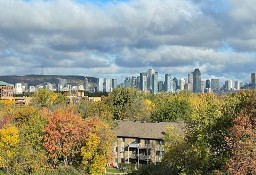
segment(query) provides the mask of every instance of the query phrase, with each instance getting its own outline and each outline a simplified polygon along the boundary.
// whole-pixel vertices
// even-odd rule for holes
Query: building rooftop
[[[5,86],[12,85],[3,81],[0,81],[0,86]]]
[[[172,126],[176,129],[179,134],[183,135],[184,129],[184,123],[182,122],[163,122],[155,123],[136,121],[120,120],[118,121],[117,122],[117,127],[115,128],[117,135],[117,137],[124,137],[137,138],[158,139],[162,139],[165,133],[165,129],[170,126]]]

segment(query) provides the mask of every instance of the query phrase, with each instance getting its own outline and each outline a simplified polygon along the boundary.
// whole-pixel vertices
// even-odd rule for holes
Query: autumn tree
[[[44,130],[43,145],[46,150],[47,150],[48,156],[53,166],[58,166],[56,165],[62,164],[66,166],[70,164],[75,163],[77,156],[76,156],[80,151],[81,146],[84,142],[88,132],[88,127],[85,123],[83,119],[71,109],[59,109],[53,112],[47,113],[48,119],[46,126]]]
[[[18,152],[17,156],[13,165],[13,171],[17,174],[21,174],[25,172],[28,173],[35,173],[40,171],[47,166],[47,160],[46,153],[42,146],[43,130],[46,124],[46,116],[38,109],[32,106],[26,106],[21,108],[17,108],[14,112],[12,117],[13,117],[16,126],[19,127],[20,133],[20,141],[18,147]]]
[[[33,97],[32,103],[41,107],[49,107],[53,105],[58,105],[65,104],[65,99],[64,95],[60,94],[61,93],[56,93],[52,91],[48,90],[44,88],[41,88],[33,94],[32,99]]]
[[[256,143],[255,139],[256,135],[256,98],[253,94],[253,92],[248,92],[248,94],[241,92],[238,97],[241,101],[242,98],[243,102],[242,111],[238,115],[234,117],[230,131],[230,135],[226,139],[226,140],[231,152],[231,159],[227,162],[226,167],[227,171],[231,174],[256,174],[255,168],[256,166]]]
[[[113,133],[111,130],[110,126],[106,123],[96,118],[90,118],[85,121],[89,125],[90,131],[86,140],[85,145],[81,148],[81,152],[83,159],[82,163],[84,164],[86,172],[87,173],[94,175],[99,175],[103,174],[106,165],[111,158],[112,156]]]
[[[17,154],[18,147],[17,147],[19,143],[19,132],[18,128],[12,125],[7,125],[0,129],[0,168],[2,168],[7,172],[5,173],[10,173],[11,168],[14,162],[15,158]]]

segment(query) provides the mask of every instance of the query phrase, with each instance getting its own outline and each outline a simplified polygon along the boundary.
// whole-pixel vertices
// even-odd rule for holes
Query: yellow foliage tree
[[[106,165],[112,156],[112,152],[113,134],[108,124],[100,120],[100,119],[95,118],[93,119],[87,119],[87,121],[91,129],[85,144],[81,149],[81,154],[83,158],[83,162],[82,162],[85,166],[87,173],[94,175],[100,175],[104,172],[105,168]]]
[[[7,173],[9,172],[9,168],[12,161],[15,157],[17,153],[17,148],[19,141],[19,131],[17,127],[13,126],[5,126],[4,128],[0,129],[0,167],[5,169]]]

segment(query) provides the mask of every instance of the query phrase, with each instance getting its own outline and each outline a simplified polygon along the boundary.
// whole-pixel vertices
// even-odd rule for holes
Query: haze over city
[[[77,0],[0,0],[0,60],[1,64],[0,75],[17,74],[15,75],[34,74],[47,74],[80,75],[102,77],[117,77],[122,78],[152,68],[156,69],[159,73],[169,73],[177,77],[184,77],[196,68],[200,69],[203,78],[216,78],[249,81],[251,71],[255,73],[256,59],[255,47],[256,19],[254,18],[256,1],[246,0],[242,2],[238,0],[143,0],[109,1]]]

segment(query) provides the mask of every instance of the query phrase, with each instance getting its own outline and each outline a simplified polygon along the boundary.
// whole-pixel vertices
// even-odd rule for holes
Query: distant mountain
[[[87,78],[89,82],[95,83],[97,82],[97,78],[93,77],[90,77],[70,75],[30,75],[20,76],[12,75],[8,75],[6,76],[0,76],[0,81],[3,81],[11,84],[20,83],[26,83],[30,86],[33,86],[41,84],[48,82],[54,84],[58,84],[60,78],[61,79],[67,79],[68,84],[84,84],[85,77],[86,78]]]

